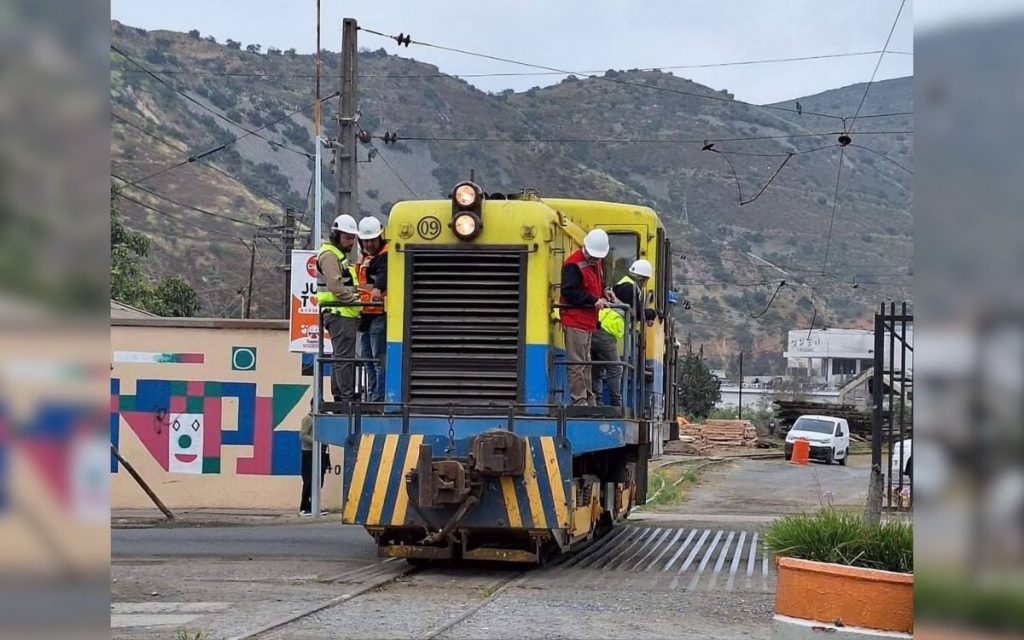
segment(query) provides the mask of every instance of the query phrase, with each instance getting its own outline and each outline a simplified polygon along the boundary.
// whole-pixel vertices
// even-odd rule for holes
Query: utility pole
[[[291,300],[290,286],[291,272],[291,254],[294,248],[295,232],[295,210],[291,207],[286,207],[285,214],[285,220],[282,233],[284,260],[283,266],[284,274],[284,318],[289,318],[289,307]]]
[[[248,283],[246,291],[244,312],[243,319],[251,319],[251,306],[254,274],[255,258],[255,236],[250,245],[250,259]]]
[[[337,147],[336,166],[337,176],[336,215],[348,214],[358,218],[357,156],[356,152],[357,130],[356,96],[357,58],[357,23],[355,19],[347,18],[343,20],[341,64],[342,80],[339,117],[339,138]]]
[[[321,151],[323,143],[321,136],[321,97],[320,93],[321,67],[320,53],[321,49],[320,36],[320,0],[316,0],[316,44],[315,65],[316,85],[315,83],[316,99],[314,113],[314,121],[315,163],[314,168],[315,184],[313,229],[310,235],[310,249],[317,249],[321,243],[322,223],[322,164]]]
[[[743,373],[743,352],[741,351],[739,355],[739,385],[738,408],[738,419],[742,419],[742,415]]]

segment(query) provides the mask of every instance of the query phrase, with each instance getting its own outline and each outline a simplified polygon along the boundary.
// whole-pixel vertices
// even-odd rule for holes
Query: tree
[[[148,255],[151,244],[150,239],[141,233],[128,230],[121,221],[120,202],[120,191],[112,186],[110,197],[111,239],[111,287],[110,294],[112,299],[146,310],[161,316],[182,317],[192,317],[201,307],[198,295],[186,280],[178,276],[167,277],[156,286],[152,285],[143,270],[140,260]]]
[[[192,317],[200,308],[201,304],[197,293],[186,280],[178,276],[173,276],[164,279],[154,290],[154,303],[148,309],[159,315],[170,317]]]
[[[201,34],[199,30],[197,29],[193,29],[188,32],[190,37],[197,40],[201,38]]]
[[[239,50],[242,44],[238,41],[233,40],[229,38],[226,40],[226,44],[229,49]]]
[[[710,371],[704,360],[702,346],[697,354],[692,350],[692,339],[688,336],[686,342],[686,350],[679,367],[678,380],[679,396],[678,405],[683,413],[689,418],[699,420],[705,419],[710,413],[717,402],[721,399],[720,382]]]
[[[246,47],[247,52],[259,54],[261,50],[261,44],[251,44]]]

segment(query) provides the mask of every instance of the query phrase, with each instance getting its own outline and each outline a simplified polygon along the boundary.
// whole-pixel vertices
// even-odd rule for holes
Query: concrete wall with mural
[[[286,321],[179,319],[156,318],[113,320],[111,330],[111,440],[125,459],[137,470],[169,508],[298,509],[301,484],[299,426],[312,398],[312,378],[301,376],[301,355],[288,352],[288,329]],[[112,458],[112,509],[152,508],[152,503],[126,471]],[[324,507],[340,508],[341,449],[331,448],[331,466],[325,480]]]

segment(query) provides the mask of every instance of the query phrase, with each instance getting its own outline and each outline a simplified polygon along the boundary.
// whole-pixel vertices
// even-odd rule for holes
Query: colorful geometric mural
[[[251,447],[251,455],[237,459],[234,473],[242,475],[300,475],[300,444],[297,424],[288,430],[277,430],[310,388],[307,384],[273,384],[271,397],[256,396],[256,383],[141,379],[136,381],[135,395],[121,395],[119,378],[111,378],[111,441],[117,446],[122,418],[153,458],[166,471],[175,473],[220,474],[222,446],[246,445]],[[229,404],[234,413],[227,422],[225,413]],[[112,458],[110,471],[117,472],[117,462]]]

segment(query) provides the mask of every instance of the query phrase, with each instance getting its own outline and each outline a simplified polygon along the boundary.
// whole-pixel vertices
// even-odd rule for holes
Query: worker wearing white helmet
[[[645,292],[647,283],[653,274],[652,264],[647,259],[638,259],[629,267],[627,275],[623,276],[616,284],[613,290],[615,298],[633,308],[633,316],[635,320],[643,319],[648,323],[652,323],[654,319],[654,309],[645,309]]]
[[[317,260],[318,285],[317,290],[317,300],[324,310],[324,327],[330,335],[333,357],[355,359],[360,312],[356,270],[349,260],[348,255],[354,245],[358,230],[354,217],[342,213],[331,224],[328,240],[321,245]],[[348,402],[355,398],[354,362],[342,363],[335,362],[332,367],[331,390],[335,402]],[[329,302],[353,305],[353,306],[330,306]]]
[[[607,306],[607,301],[603,296],[603,261],[610,249],[608,234],[600,229],[594,229],[585,236],[582,248],[571,254],[564,262],[561,274],[561,304],[566,306],[559,313],[565,336],[565,348],[567,361],[579,363],[567,365],[567,374],[570,400],[574,406],[596,405],[596,399],[593,392],[590,368],[586,363],[590,362],[592,337],[598,325],[598,312]]]
[[[358,271],[358,277],[360,297],[364,303],[378,303],[363,308],[360,330],[360,350],[362,358],[375,361],[366,363],[368,396],[370,402],[383,402],[385,391],[386,316],[383,304],[385,300],[387,288],[387,259],[388,247],[381,222],[376,217],[368,216],[360,220],[358,227],[358,235],[362,253]]]

